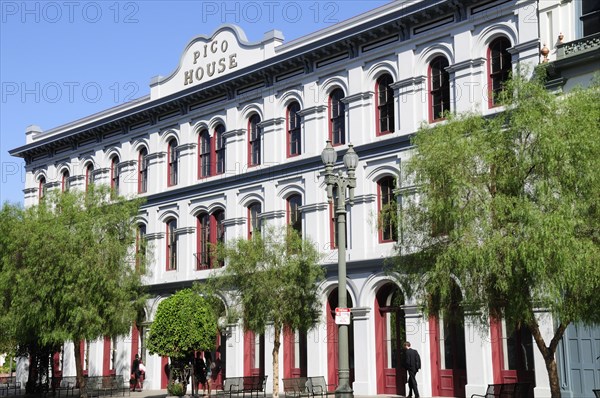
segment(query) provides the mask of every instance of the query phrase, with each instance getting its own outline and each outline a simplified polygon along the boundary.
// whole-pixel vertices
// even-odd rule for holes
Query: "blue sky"
[[[149,93],[150,78],[157,75],[169,75],[176,67],[182,52],[189,40],[200,34],[211,35],[223,22],[241,26],[250,42],[260,40],[266,31],[277,29],[282,30],[286,42],[329,26],[389,2],[376,0],[318,1],[151,1],[0,1],[0,162],[1,168],[0,201],[23,202],[25,173],[23,160],[9,156],[8,151],[25,144],[25,128],[33,123],[47,130]]]

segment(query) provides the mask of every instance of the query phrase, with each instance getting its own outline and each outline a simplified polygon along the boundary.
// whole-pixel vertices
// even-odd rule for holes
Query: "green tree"
[[[272,326],[274,331],[274,345],[272,353],[273,367],[273,396],[277,398],[279,389],[279,351],[283,329],[307,331],[317,323],[320,312],[317,285],[324,277],[324,270],[319,264],[321,256],[314,244],[307,239],[303,239],[291,228],[281,231],[268,228],[261,233],[254,234],[252,239],[238,238],[219,248],[219,256],[227,260],[226,266],[213,274],[209,280],[210,287],[226,292],[232,301],[232,308],[237,308],[243,319],[243,328],[262,335],[268,326]]]
[[[186,359],[195,351],[212,350],[215,346],[218,329],[217,324],[217,316],[214,308],[209,300],[190,289],[183,289],[159,303],[156,314],[155,319],[150,328],[147,347],[150,352],[180,360]],[[196,386],[195,379],[195,373],[192,365],[193,390]],[[169,372],[170,381],[173,372]]]
[[[39,352],[45,353],[38,358],[43,358],[67,341],[93,340],[103,336],[114,336],[127,334],[145,297],[141,293],[141,277],[145,272],[144,258],[135,258],[136,225],[133,220],[138,213],[141,201],[112,198],[107,187],[91,187],[87,192],[49,193],[39,205],[25,210],[19,223],[10,226],[11,242],[7,251],[9,260],[3,264],[11,280],[10,292],[11,300],[7,318],[11,333],[21,349],[27,349],[35,364]],[[75,349],[75,358],[77,377],[80,386],[85,386],[80,351]],[[36,382],[35,366],[30,366],[30,386]]]
[[[448,116],[449,120],[434,127],[422,127],[414,137],[415,152],[402,175],[404,202],[401,211],[401,240],[398,246],[399,255],[395,264],[402,282],[432,314],[443,313],[451,308],[456,278],[461,289],[464,309],[480,314],[480,323],[489,326],[489,318],[506,319],[507,323],[526,326],[530,331],[545,361],[552,397],[560,398],[560,391],[555,354],[559,342],[571,322],[600,323],[600,163],[600,92],[597,85],[558,96],[546,91],[541,77],[528,81],[518,76],[506,86],[505,109],[488,118],[476,115]],[[544,340],[534,311],[537,307],[550,311],[555,321],[551,341]]]

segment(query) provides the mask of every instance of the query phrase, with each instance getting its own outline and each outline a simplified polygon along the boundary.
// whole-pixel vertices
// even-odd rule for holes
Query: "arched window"
[[[289,157],[296,156],[301,154],[301,118],[299,114],[300,106],[298,102],[292,102],[287,108],[287,145],[288,151],[287,156]]]
[[[170,219],[166,224],[166,270],[177,270],[177,238],[176,234],[177,224],[177,219]]]
[[[136,232],[136,244],[135,248],[136,258],[136,269],[138,269],[142,261],[146,254],[146,224],[139,224]]]
[[[89,163],[86,168],[85,173],[85,189],[87,193],[87,191],[90,185],[94,183],[93,174],[94,168],[93,163]]]
[[[512,69],[511,56],[507,49],[511,46],[509,40],[504,37],[500,37],[491,42],[488,49],[489,91],[489,97],[488,102],[490,107],[497,105],[498,97],[502,91],[505,83],[509,78]]]
[[[393,80],[391,74],[384,74],[378,78],[376,85],[377,116],[376,114],[377,124],[377,135],[395,132],[394,103],[394,93],[391,87]]]
[[[111,178],[111,189],[113,190],[114,194],[119,194],[119,188],[120,184],[119,171],[118,166],[119,168],[119,160],[118,156],[113,156],[111,160],[110,172]]]
[[[178,153],[176,149],[178,145],[177,140],[173,138],[168,143],[167,161],[168,167],[168,186],[172,186],[177,185],[178,181]]]
[[[43,199],[46,193],[46,180],[44,176],[43,176],[39,178],[38,195],[38,199],[41,200]]]
[[[290,225],[292,229],[296,230],[301,237],[302,235],[302,216],[300,208],[302,204],[302,199],[301,195],[291,195],[287,200],[287,211],[288,225]]]
[[[215,143],[215,151],[216,169],[213,174],[223,174],[225,171],[225,137],[224,139],[225,127],[222,125],[218,125],[215,129],[214,137]]]
[[[396,186],[395,179],[391,177],[384,177],[377,182],[378,186],[378,218],[380,227],[379,232],[379,242],[389,242],[397,240],[397,234],[396,223],[390,218],[396,210],[396,197],[394,193]]]
[[[443,119],[445,112],[450,111],[450,94],[449,73],[444,69],[449,66],[448,60],[444,56],[439,56],[432,60],[429,65],[430,107],[430,113],[429,117],[431,122]]]
[[[70,175],[68,170],[64,170],[62,173],[61,182],[61,188],[62,192],[68,192],[70,188]]]
[[[329,138],[334,146],[337,145],[345,144],[346,139],[345,132],[345,104],[341,101],[344,97],[344,93],[342,89],[338,88],[331,92],[329,99]]]
[[[198,178],[203,178],[211,176],[211,138],[208,130],[205,129],[200,132],[198,146],[199,150],[198,171]]]
[[[145,147],[139,151],[138,158],[138,193],[143,193],[147,192],[148,176],[148,162],[147,158],[148,152]]]
[[[255,232],[260,234],[261,226],[261,222],[260,215],[262,211],[261,203],[255,202],[248,206],[248,238],[251,239],[254,235]]]
[[[262,129],[259,125],[261,120],[259,115],[255,113],[249,118],[248,125],[248,163],[250,166],[259,165],[261,164],[261,147]]]
[[[222,262],[217,263],[214,257],[214,247],[220,243],[224,243],[224,222],[225,214],[223,210],[217,210],[211,214],[205,213],[200,214],[197,218],[197,252],[195,256],[197,261],[197,270],[210,269],[219,266],[224,266]]]

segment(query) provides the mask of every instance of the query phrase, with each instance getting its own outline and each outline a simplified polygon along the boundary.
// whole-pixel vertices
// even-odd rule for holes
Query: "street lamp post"
[[[346,191],[348,190],[349,198],[348,202],[352,206],[354,199],[354,189],[356,185],[355,171],[358,161],[358,156],[354,150],[352,144],[348,144],[348,149],[342,160],[347,170],[347,176],[343,175],[342,170],[335,174],[333,170],[337,155],[329,139],[321,155],[325,168],[325,180],[328,199],[334,203],[337,229],[338,269],[338,307],[345,310],[347,306],[346,271],[346,225]],[[338,329],[338,387],[335,392],[336,398],[353,398],[353,392],[350,382],[348,324],[339,324]]]

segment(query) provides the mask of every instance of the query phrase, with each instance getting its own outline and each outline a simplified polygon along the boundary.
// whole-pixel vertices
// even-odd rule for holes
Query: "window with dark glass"
[[[216,167],[215,174],[223,174],[225,171],[225,137],[224,139],[225,127],[222,125],[218,125],[215,130],[214,138],[215,140],[215,149]]]
[[[261,203],[255,202],[248,207],[248,236],[250,240],[253,237],[254,233],[260,233],[261,227],[261,221],[260,217],[261,211]]]
[[[136,269],[140,264],[142,259],[145,255],[146,241],[146,224],[140,224],[137,229],[136,240]]]
[[[199,135],[199,141],[198,145],[199,151],[199,169],[198,174],[199,178],[203,178],[211,176],[211,140],[208,130],[202,130]]]
[[[396,197],[394,193],[395,187],[395,179],[391,177],[384,177],[378,181],[378,193],[379,199],[378,203],[379,223],[380,227],[379,234],[379,238],[380,242],[397,241],[397,232],[395,224],[393,220],[393,214],[396,210]]]
[[[138,157],[138,193],[143,193],[147,192],[148,176],[148,162],[147,158],[148,152],[146,148],[142,148],[139,152]]]
[[[376,134],[382,134],[394,132],[395,128],[394,109],[394,93],[391,85],[393,81],[391,75],[385,74],[378,78],[376,85],[377,111],[378,130]]]
[[[248,145],[249,153],[249,165],[261,165],[261,145],[262,129],[259,125],[260,121],[260,116],[257,114],[253,114],[249,119],[248,125],[249,135],[249,147]]]
[[[178,144],[176,139],[171,139],[168,143],[168,154],[167,152],[168,160],[167,158],[168,166],[168,186],[172,186],[177,185],[178,181],[178,157],[177,146]]]
[[[46,193],[46,181],[45,177],[41,176],[39,180],[38,195],[39,200],[43,199]]]
[[[287,202],[288,222],[292,229],[296,230],[301,237],[302,235],[302,216],[300,208],[302,204],[302,199],[301,195],[293,195],[288,198]]]
[[[167,222],[166,240],[167,242],[167,259],[166,270],[177,270],[177,238],[176,234],[177,224],[177,219],[172,219]]]
[[[210,269],[219,266],[223,266],[223,262],[217,262],[214,250],[217,245],[224,242],[225,234],[225,228],[224,224],[225,214],[223,210],[217,210],[211,214],[205,213],[200,214],[197,218],[197,252],[195,256],[197,261],[197,270]]]
[[[298,102],[292,102],[287,109],[287,137],[288,157],[295,156],[301,154],[301,118],[299,114],[300,106]]]
[[[114,156],[111,160],[111,165],[110,169],[111,177],[111,188],[115,194],[119,193],[120,180],[119,175],[118,164],[119,166],[119,160],[118,156]]]
[[[93,184],[93,173],[94,167],[92,163],[91,163],[86,167],[85,178],[85,190],[87,191],[90,184]]]
[[[491,106],[496,105],[498,100],[498,97],[502,91],[506,82],[509,78],[512,69],[511,54],[507,51],[510,46],[510,42],[506,37],[501,37],[491,42],[489,48],[489,58],[488,62],[489,68],[489,75],[490,95],[489,102]]]
[[[600,0],[582,0],[581,5],[582,9],[582,13],[580,19],[582,21],[583,33],[584,37],[596,34],[600,32]]]
[[[344,94],[343,90],[338,88],[332,91],[329,98],[329,125],[330,131],[329,138],[334,146],[337,145],[345,144],[345,105],[342,101]]]
[[[64,170],[62,174],[61,187],[62,192],[66,192],[69,191],[70,187],[70,175],[68,170]]]
[[[449,65],[448,60],[444,57],[440,56],[431,61],[429,68],[430,100],[430,121],[436,121],[444,118],[444,113],[450,110],[450,94],[449,73],[445,70]]]

